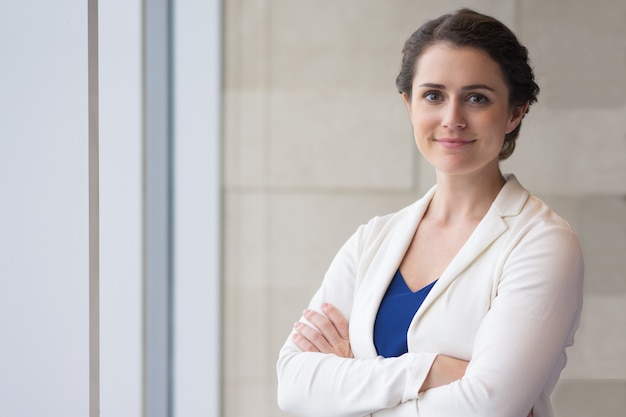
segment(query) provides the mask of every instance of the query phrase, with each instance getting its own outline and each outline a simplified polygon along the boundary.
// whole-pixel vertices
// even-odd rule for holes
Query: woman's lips
[[[460,148],[471,144],[476,141],[473,139],[450,138],[439,138],[434,140],[443,146],[443,147],[452,149],[456,148]]]

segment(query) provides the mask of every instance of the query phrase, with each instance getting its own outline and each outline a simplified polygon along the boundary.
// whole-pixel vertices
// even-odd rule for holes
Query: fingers
[[[322,310],[326,315],[330,321],[333,325],[339,335],[343,339],[349,339],[348,323],[338,309],[328,303],[324,303],[322,306]]]
[[[305,330],[301,327],[309,327],[302,323],[298,322],[294,325],[295,333],[291,336],[294,342],[302,351],[307,352],[319,352],[319,349],[304,336],[297,332]]]
[[[312,310],[306,310],[302,313],[304,317],[319,330],[325,340],[332,345],[336,345],[342,341],[342,338],[339,333],[332,321],[327,317],[319,313]]]
[[[303,317],[313,326],[310,326],[302,322],[295,323],[294,328],[295,332],[293,336],[294,343],[302,350],[306,352],[314,352],[329,353],[337,355],[341,357],[350,358],[354,357],[352,352],[348,334],[348,323],[343,317],[339,311],[329,304],[325,304],[321,306],[324,314],[311,310],[304,310]]]
[[[307,352],[321,352],[328,353],[332,352],[332,347],[322,333],[301,322],[296,322],[294,325],[295,334],[294,332],[293,340],[300,349]]]

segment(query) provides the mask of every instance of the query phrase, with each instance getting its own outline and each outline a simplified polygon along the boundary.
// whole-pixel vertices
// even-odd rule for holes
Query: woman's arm
[[[348,323],[340,312],[333,306],[327,303],[322,303],[322,314],[309,310],[304,310],[303,315],[315,328],[309,326],[301,322],[296,322],[294,326],[293,341],[304,352],[318,352],[335,355],[344,358],[353,358],[349,338]],[[463,377],[469,362],[448,356],[442,355],[437,355],[426,378],[418,391],[423,392],[441,386],[446,385]]]
[[[417,404],[420,416],[429,417],[478,416],[495,415],[505,417],[526,416],[544,390],[550,391],[554,386],[565,363],[565,347],[573,343],[573,336],[578,324],[582,302],[582,286],[583,270],[580,246],[576,237],[571,230],[561,227],[539,225],[524,237],[510,254],[504,268],[496,296],[489,311],[483,320],[475,340],[472,358],[463,378],[450,384],[429,390],[420,395]]]
[[[435,359],[424,382],[419,390],[420,394],[431,389],[446,385],[461,379],[464,375],[470,362],[439,354]]]
[[[418,391],[424,380],[436,355],[432,353],[409,353],[397,358],[352,358],[312,351],[303,351],[293,338],[294,330],[280,351],[277,364],[278,384],[278,400],[280,408],[300,416],[323,416],[360,417],[382,409],[391,408],[403,402],[416,399]],[[364,231],[362,226],[341,249],[331,264],[320,287],[309,304],[307,310],[321,312],[323,303],[333,304],[348,323],[351,316],[361,241]],[[302,317],[301,322],[311,324],[306,318]]]
[[[296,323],[295,330],[293,337],[294,341],[299,348],[306,352],[318,352],[335,355],[345,358],[354,358],[349,343],[348,323],[337,309],[326,303],[322,304],[323,315],[307,309],[302,315],[320,331],[314,329],[300,322]],[[424,382],[419,391],[421,393],[433,388],[447,385],[462,378],[466,371],[469,362],[441,354],[436,357]],[[533,417],[532,409],[526,417]]]

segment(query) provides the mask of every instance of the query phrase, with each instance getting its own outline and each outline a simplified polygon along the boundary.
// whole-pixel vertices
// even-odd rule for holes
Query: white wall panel
[[[86,417],[89,412],[89,344],[88,111],[87,2],[65,1],[50,2],[32,0],[0,3],[0,119],[0,335],[0,416]]]
[[[220,80],[221,60],[221,2],[217,0],[205,1],[175,1],[174,20],[174,88],[175,199],[174,212],[175,219],[174,254],[174,417],[220,416],[220,369],[221,277],[220,273],[221,223],[221,173],[220,122],[221,84]]]

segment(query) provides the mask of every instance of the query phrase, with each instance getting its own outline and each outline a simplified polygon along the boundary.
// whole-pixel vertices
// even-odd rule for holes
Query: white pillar
[[[142,0],[108,0],[99,2],[99,56],[100,186],[100,417],[142,417],[143,328],[142,313],[143,303],[142,183]]]
[[[220,391],[221,305],[221,60],[221,1],[179,0],[174,2],[174,132],[175,178],[174,286],[174,417],[216,417],[220,415],[221,401]]]
[[[89,231],[88,108],[87,2],[27,0],[0,3],[0,116],[0,292],[0,416],[86,417],[89,413]]]

